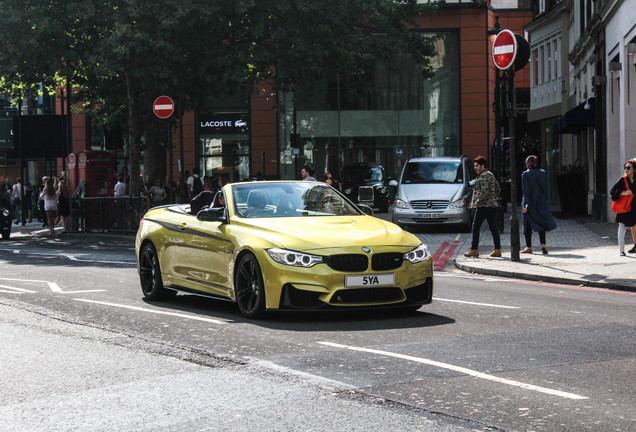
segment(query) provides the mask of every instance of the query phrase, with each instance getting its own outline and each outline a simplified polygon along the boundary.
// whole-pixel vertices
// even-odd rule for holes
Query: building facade
[[[439,9],[434,14],[418,17],[417,31],[432,39],[436,53],[432,61],[433,75],[422,76],[417,59],[407,56],[395,60],[399,64],[385,65],[371,60],[365,70],[365,85],[335,76],[319,82],[303,83],[295,93],[276,94],[267,84],[258,85],[252,94],[241,93],[222,101],[216,101],[205,110],[186,113],[182,124],[173,129],[172,150],[166,157],[166,169],[176,180],[183,171],[198,167],[203,176],[220,176],[225,181],[235,181],[251,177],[291,179],[298,178],[300,169],[305,164],[314,165],[319,180],[327,167],[338,174],[344,163],[365,161],[382,163],[390,177],[397,177],[408,157],[433,156],[483,155],[504,166],[506,159],[496,156],[497,152],[505,154],[507,143],[495,141],[503,121],[498,121],[502,108],[495,102],[495,90],[499,84],[487,33],[495,24],[497,16],[501,26],[521,35],[531,16],[529,1],[503,0],[481,1],[450,0],[439,2]],[[108,137],[91,127],[89,119],[80,115],[73,115],[69,149],[74,152],[90,149],[112,151],[117,162],[117,171],[126,170],[126,152],[121,146],[107,147]],[[518,134],[532,147],[540,138],[527,127],[526,112],[529,105],[529,86],[530,72],[528,66],[516,73]],[[61,171],[63,162],[57,161]]]
[[[603,221],[612,220],[611,203],[608,199],[608,190],[622,173],[622,165],[625,160],[636,156],[634,125],[635,112],[633,102],[636,93],[634,87],[634,45],[636,34],[636,0],[615,1],[564,0],[560,1],[537,1],[533,3],[533,21],[526,26],[532,51],[530,84],[531,104],[528,119],[539,126],[552,186],[550,197],[560,203],[563,212],[581,215],[591,215]]]

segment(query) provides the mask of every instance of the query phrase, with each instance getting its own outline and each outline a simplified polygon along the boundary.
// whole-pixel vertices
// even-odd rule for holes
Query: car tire
[[[162,300],[174,297],[176,295],[176,291],[164,288],[161,273],[159,258],[156,249],[152,243],[146,243],[141,250],[139,258],[139,271],[142,293],[147,300]]]
[[[1,235],[3,241],[4,240],[8,240],[10,237],[10,231],[3,231]]]
[[[241,257],[236,267],[235,286],[235,291],[236,301],[240,311],[243,315],[249,318],[256,318],[264,315],[265,305],[265,288],[261,270],[258,261],[254,255],[247,253]]]

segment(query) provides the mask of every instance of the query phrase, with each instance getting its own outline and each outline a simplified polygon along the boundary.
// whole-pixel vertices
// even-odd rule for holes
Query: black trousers
[[[528,226],[524,234],[525,239],[527,248],[531,248],[532,246],[531,237],[532,233],[532,229]],[[544,231],[538,231],[541,244],[546,244],[546,232]]]
[[[497,215],[498,207],[477,207],[475,213],[472,228],[472,242],[471,249],[478,249],[479,244],[480,230],[482,223],[486,220],[493,238],[495,249],[501,249],[500,237],[497,222]]]

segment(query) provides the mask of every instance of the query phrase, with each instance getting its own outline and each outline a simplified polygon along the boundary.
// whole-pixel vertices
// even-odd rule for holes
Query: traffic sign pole
[[[523,37],[516,35],[509,30],[503,30],[497,34],[493,43],[492,52],[493,62],[497,68],[506,71],[508,78],[508,122],[509,120],[508,134],[510,157],[510,166],[511,206],[510,229],[511,253],[511,261],[516,262],[520,262],[520,251],[519,224],[517,204],[517,173],[515,124],[516,110],[516,95],[514,85],[514,79],[515,71],[524,67],[528,60],[529,52],[529,48],[527,42]],[[521,47],[521,55],[518,61],[516,61],[519,50],[518,42]]]

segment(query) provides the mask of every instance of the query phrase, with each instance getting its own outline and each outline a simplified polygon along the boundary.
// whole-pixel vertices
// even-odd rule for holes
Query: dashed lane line
[[[0,285],[0,288],[5,288],[1,290],[0,291],[0,292],[7,293],[20,293],[18,294],[27,293],[35,293],[36,291],[29,290],[21,288],[9,286],[7,285]]]
[[[502,378],[455,365],[440,362],[428,359],[386,351],[339,344],[330,342],[323,341],[316,343],[331,347],[391,357],[433,366],[461,373],[478,378],[525,389],[561,397],[563,398],[579,400],[588,399],[588,397],[538,386],[530,384]]]
[[[499,305],[495,304],[482,303],[467,301],[456,300],[450,299],[445,299],[436,297],[432,298],[437,301],[450,302],[466,304],[481,306],[500,308],[515,309],[520,309],[520,307],[512,306]]]

